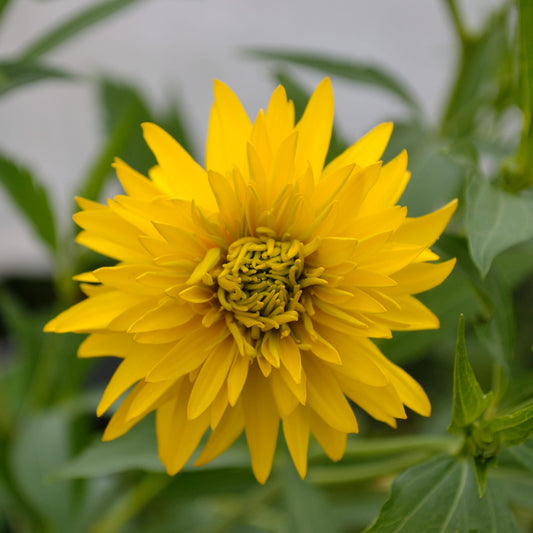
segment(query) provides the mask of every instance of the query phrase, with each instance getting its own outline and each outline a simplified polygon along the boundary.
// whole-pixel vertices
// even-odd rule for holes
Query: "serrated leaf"
[[[465,459],[445,456],[441,456],[407,470],[393,482],[389,498],[383,506],[377,519],[366,533],[408,533],[419,531],[426,533],[451,533],[473,531],[483,531],[483,533],[513,533],[517,531],[511,511],[506,502],[499,496],[497,484],[489,482],[485,496],[481,500],[477,494],[476,484],[470,463]]]
[[[137,1],[138,0],[109,0],[98,4],[90,6],[59,25],[27,47],[21,54],[21,58],[25,60],[33,60],[56,48],[71,38],[75,36],[120,10]]]
[[[13,89],[34,82],[49,79],[73,79],[73,75],[63,70],[28,61],[0,61],[0,95],[4,94]]]
[[[253,49],[248,52],[253,56],[259,58],[286,62],[295,65],[313,69],[330,76],[334,76],[354,82],[370,85],[381,89],[399,98],[418,114],[420,110],[416,101],[410,90],[393,75],[385,70],[374,65],[317,53],[299,52],[279,50]]]
[[[55,251],[57,246],[56,239],[55,220],[51,210],[46,190],[34,179],[29,171],[6,158],[0,155],[0,182],[14,203],[31,224],[35,231],[42,241]]]
[[[483,276],[487,274],[494,258],[501,252],[514,245],[525,241],[533,237],[533,199],[512,195],[501,190],[496,189],[482,179],[473,179],[467,188],[466,197],[466,227],[470,250],[473,259]]]
[[[470,364],[468,358],[466,351],[464,331],[464,317],[461,316],[458,329],[454,368],[452,420],[449,429],[450,432],[457,432],[461,429],[467,427],[480,417],[490,404],[492,397],[490,394],[484,395],[482,390]]]
[[[490,421],[487,426],[487,429],[499,435],[501,442],[510,446],[520,444],[526,440],[533,431],[533,401],[527,402],[527,404],[517,408],[507,414],[498,416]]]

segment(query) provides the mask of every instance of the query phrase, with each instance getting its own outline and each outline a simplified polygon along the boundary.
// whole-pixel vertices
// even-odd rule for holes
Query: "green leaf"
[[[456,353],[455,354],[452,418],[449,431],[456,433],[461,429],[470,425],[482,415],[491,403],[492,398],[491,394],[484,395],[474,373],[467,356],[465,344],[464,329],[464,317],[461,316],[458,329]]]
[[[135,426],[125,435],[115,440],[108,442],[97,441],[87,447],[77,456],[67,462],[54,472],[53,479],[59,479],[90,478],[109,475],[134,469],[152,472],[163,472],[164,468],[157,457],[157,444],[152,419],[148,418]]]
[[[525,241],[533,237],[533,199],[512,195],[496,189],[482,179],[473,179],[467,188],[466,197],[466,227],[470,250],[473,259],[483,276],[488,273],[493,259],[501,252],[512,246]]]
[[[280,471],[283,480],[284,496],[283,501],[289,514],[289,531],[296,533],[321,533],[327,531],[332,533],[340,531],[336,515],[333,511],[332,507],[326,499],[321,491],[307,482],[300,479],[293,466],[288,460],[284,462]]]
[[[533,441],[529,440],[518,446],[512,446],[507,449],[507,452],[515,459],[533,473]]]
[[[68,40],[120,10],[137,1],[138,0],[108,0],[88,8],[75,15],[32,43],[22,52],[21,57],[26,60],[33,60],[45,54],[61,45]]]
[[[512,59],[509,48],[507,31],[508,21],[505,10],[500,14],[492,17],[479,37],[469,39],[465,42],[461,62],[450,98],[445,110],[442,122],[441,134],[451,137],[467,137],[477,128],[479,112],[483,106],[493,106],[495,97],[498,93],[498,83],[501,73],[505,71],[505,67]]]
[[[105,112],[105,123],[107,130],[106,140],[101,150],[83,181],[78,192],[78,196],[98,201],[106,181],[112,174],[111,164],[114,158],[120,156],[126,158],[130,164],[137,166],[140,162],[140,158],[144,161],[152,159],[148,150],[142,140],[140,125],[142,122],[150,119],[150,114],[140,95],[133,88],[105,80],[101,84],[101,97]]]
[[[21,420],[12,443],[11,456],[12,474],[18,488],[25,498],[50,525],[42,531],[53,531],[64,532],[69,531],[71,504],[71,491],[69,482],[60,482],[54,483],[49,480],[49,475],[65,461],[69,453],[69,429],[68,418],[65,413],[50,410]]]
[[[13,89],[34,82],[49,79],[72,79],[73,75],[63,70],[43,65],[28,61],[0,61],[0,96]]]
[[[531,31],[533,24],[533,3],[529,0],[519,0],[519,25],[520,47],[520,61],[519,70],[521,89],[522,110],[528,115],[531,120],[531,113],[533,109],[533,35]]]
[[[281,61],[319,71],[324,74],[337,77],[358,83],[370,85],[381,89],[401,99],[415,112],[420,113],[420,109],[413,95],[397,78],[385,70],[373,65],[321,54],[302,52],[257,49],[253,49],[248,52],[254,57],[271,60]]]
[[[488,483],[486,495],[480,500],[476,488],[476,484],[470,463],[465,459],[458,459],[453,457],[441,456],[407,470],[394,481],[389,498],[383,506],[377,519],[366,533],[408,533],[419,531],[426,533],[448,533],[475,531],[486,533],[513,533],[517,531],[511,511],[506,502],[499,496],[497,483]]]
[[[533,400],[523,405],[504,415],[501,415],[491,420],[487,425],[487,429],[499,435],[501,442],[509,446],[520,444],[526,440],[533,431]]]
[[[37,234],[52,250],[56,250],[56,234],[54,218],[50,206],[46,190],[37,182],[34,179],[29,171],[6,158],[0,155],[0,182],[10,196],[13,202],[26,217],[32,225]]]

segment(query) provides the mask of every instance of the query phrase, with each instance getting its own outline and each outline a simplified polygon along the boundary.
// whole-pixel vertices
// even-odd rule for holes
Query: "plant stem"
[[[446,6],[451,20],[454,28],[463,50],[467,45],[470,40],[469,34],[466,30],[462,20],[455,0],[443,0]]]
[[[142,511],[147,504],[171,482],[172,478],[165,475],[146,475],[145,477],[111,506],[90,529],[88,533],[116,533],[121,530],[124,525]]]

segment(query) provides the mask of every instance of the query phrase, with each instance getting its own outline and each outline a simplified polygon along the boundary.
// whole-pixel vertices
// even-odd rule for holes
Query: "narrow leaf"
[[[56,234],[54,217],[51,210],[46,190],[39,184],[34,179],[28,170],[20,166],[0,155],[0,182],[14,203],[25,216],[32,225],[37,234],[43,242],[47,244],[52,250],[56,250]]]
[[[112,174],[111,163],[116,156],[122,157],[138,169],[141,165],[139,159],[151,158],[147,149],[141,141],[140,124],[150,118],[149,111],[138,93],[132,88],[104,80],[101,85],[101,98],[106,113],[105,118],[105,124],[107,131],[106,140],[88,173],[82,182],[78,196],[94,200],[98,200],[106,181]]]
[[[41,56],[59,46],[71,38],[101,21],[118,11],[133,3],[138,0],[108,0],[85,9],[66,21],[60,24],[50,32],[39,38],[22,52],[21,57],[26,60],[30,59],[33,60]]]
[[[468,185],[466,196],[466,227],[471,254],[473,259],[483,276],[488,273],[493,259],[502,251],[514,245],[525,241],[533,237],[533,200],[529,198],[516,196],[494,188],[488,183],[480,179],[475,179]]]
[[[507,414],[499,416],[491,420],[487,427],[491,432],[499,434],[501,442],[510,446],[520,444],[526,440],[533,431],[533,400],[514,410]]]
[[[529,0],[519,0],[519,24],[520,46],[520,67],[519,71],[520,75],[521,90],[522,110],[528,115],[531,121],[531,113],[533,109],[533,33],[530,31],[533,24],[533,3]]]
[[[42,530],[51,531],[67,531],[72,527],[71,521],[72,488],[68,482],[50,484],[48,477],[69,455],[69,425],[68,418],[64,412],[50,410],[34,416],[23,418],[17,428],[12,443],[10,461],[13,477],[18,490],[30,504],[46,521],[47,527]]]
[[[73,75],[63,70],[27,61],[0,61],[0,96],[15,88],[31,83],[48,79],[71,79]]]
[[[385,70],[378,68],[373,65],[316,53],[257,49],[253,49],[248,52],[253,56],[262,59],[281,61],[317,70],[324,74],[338,77],[355,82],[369,85],[382,89],[404,101],[413,110],[419,114],[420,110],[413,95],[397,78]]]
[[[441,456],[409,469],[399,476],[393,483],[389,498],[383,506],[377,519],[366,533],[408,533],[419,531],[426,533],[454,533],[458,531],[482,531],[486,533],[517,532],[511,511],[506,501],[499,497],[498,485],[489,483],[484,497],[480,499],[477,492],[476,483],[470,464],[467,460]]]
[[[464,317],[461,316],[458,330],[454,369],[453,405],[452,410],[452,420],[449,429],[450,432],[457,432],[461,429],[467,427],[480,417],[490,404],[491,399],[491,395],[484,395],[472,369],[467,356],[465,344],[464,329]]]

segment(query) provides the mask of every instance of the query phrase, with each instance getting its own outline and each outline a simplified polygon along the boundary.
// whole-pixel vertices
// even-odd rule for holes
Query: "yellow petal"
[[[379,161],[386,147],[392,132],[393,123],[382,123],[373,129],[364,136],[327,165],[324,171],[323,179],[332,172],[350,164],[356,164],[360,167],[365,167],[370,165]]]
[[[437,264],[418,263],[409,265],[403,269],[390,276],[397,282],[397,286],[389,288],[388,294],[401,294],[399,293],[417,294],[428,290],[440,284],[448,277],[456,263],[456,259],[452,259],[445,262]]]
[[[215,80],[214,85],[214,91],[215,101],[211,110],[206,148],[206,169],[215,171],[223,175],[237,167],[243,172],[246,168],[246,145],[251,133],[252,125],[245,111],[236,95],[222,82]]]
[[[155,156],[161,169],[162,184],[169,193],[178,198],[186,200],[194,200],[196,204],[211,209],[215,209],[215,200],[209,186],[206,173],[181,146],[177,141],[157,125],[145,122],[142,126],[145,140]]]
[[[100,333],[94,333],[88,336],[81,344],[78,349],[78,357],[83,358],[105,356],[111,356],[124,357],[130,353],[132,349],[138,348],[136,344],[133,340],[132,336],[124,333],[116,333],[104,331]]]
[[[240,435],[244,428],[244,415],[242,407],[242,402],[238,402],[235,406],[226,410],[216,429],[212,431],[210,436],[206,444],[201,453],[195,462],[195,466],[201,466],[209,462],[217,457],[233,444],[233,443]]]
[[[404,190],[409,180],[410,174],[407,170],[407,153],[404,149],[398,156],[382,167],[382,170],[379,178],[366,197],[365,201],[361,208],[361,215],[366,215],[374,213],[388,207],[396,204]]]
[[[111,291],[88,298],[66,310],[46,324],[44,328],[44,332],[54,332],[58,333],[67,332],[77,332],[81,333],[101,329],[107,328],[111,321],[122,313],[136,304],[140,302],[140,297],[135,295],[131,295],[115,291]]]
[[[333,122],[334,108],[332,85],[329,78],[325,78],[317,87],[310,98],[302,117],[294,129],[298,132],[298,141],[295,160],[297,174],[302,173],[310,165],[317,182],[322,172],[330,141]]]
[[[272,371],[269,377],[269,382],[279,413],[282,417],[287,416],[295,409],[300,402],[296,396],[291,391],[281,376],[279,371]]]
[[[250,361],[249,358],[243,356],[239,356],[234,358],[233,364],[229,372],[227,381],[228,393],[228,399],[231,406],[235,406],[239,398],[247,378],[250,365]]]
[[[330,370],[324,364],[316,363],[311,359],[306,360],[305,368],[307,376],[307,387],[308,391],[307,400],[307,404],[322,418],[330,425],[337,430],[347,433],[359,431],[355,416],[338,383]]]
[[[395,298],[401,309],[390,309],[386,312],[379,315],[379,321],[390,326],[391,329],[408,331],[412,330],[431,329],[437,329],[439,326],[439,319],[429,309],[414,297],[407,295],[402,295]]]
[[[160,459],[165,465],[169,475],[174,475],[184,466],[198,445],[209,424],[209,416],[208,412],[192,420],[188,419],[186,414],[188,397],[190,393],[191,384],[188,379],[184,379],[178,393],[170,400],[159,407],[156,416],[156,425]]]
[[[301,382],[302,368],[300,349],[290,335],[286,337],[280,337],[278,344],[278,351],[280,358],[281,364],[286,368],[290,375],[297,384]]]
[[[256,478],[261,484],[265,483],[271,471],[273,458],[276,445],[279,425],[279,416],[275,406],[274,400],[266,379],[261,374],[255,364],[250,369],[246,385],[243,392],[243,401],[246,436],[251,457],[252,469]]]
[[[450,219],[457,207],[458,201],[455,199],[443,207],[436,211],[427,215],[416,218],[408,218],[400,228],[395,232],[394,239],[398,242],[421,245],[428,247],[432,245],[443,232]]]
[[[165,193],[160,189],[151,181],[141,174],[132,168],[119,158],[116,157],[112,165],[115,169],[118,177],[126,193],[130,196],[144,198],[142,199],[156,197]]]
[[[328,456],[333,461],[339,461],[344,454],[346,446],[347,434],[344,432],[338,431],[326,423],[322,418],[312,411],[309,412],[311,431],[320,445]]]
[[[140,416],[135,418],[127,419],[127,414],[129,410],[130,406],[139,390],[141,390],[142,384],[138,384],[129,394],[125,399],[117,410],[110,419],[102,437],[103,442],[113,440],[121,436],[131,429],[143,416]]]
[[[286,442],[290,453],[297,470],[301,478],[304,479],[307,471],[307,459],[309,436],[310,427],[309,420],[309,410],[299,405],[291,414],[283,418],[283,429]]]
[[[275,153],[284,139],[290,134],[294,126],[294,106],[292,101],[288,101],[285,90],[281,85],[276,88],[271,97],[265,116],[265,121],[273,152]]]
[[[196,418],[206,410],[213,401],[226,380],[230,367],[236,354],[233,339],[226,339],[217,346],[210,354],[202,366],[196,379],[189,399],[187,413],[188,419]]]

